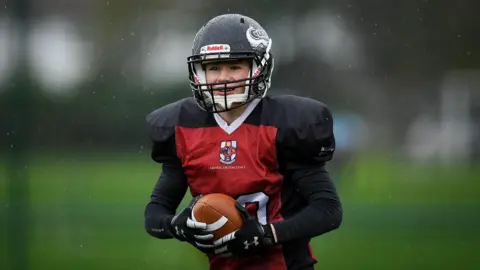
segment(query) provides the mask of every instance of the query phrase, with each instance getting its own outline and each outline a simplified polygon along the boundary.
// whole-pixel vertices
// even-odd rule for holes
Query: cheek
[[[250,70],[248,69],[244,69],[246,70],[242,70],[242,77],[244,78],[248,78],[250,75]]]
[[[206,82],[208,83],[212,83],[216,81],[217,77],[215,73],[210,72],[206,72]]]
[[[236,74],[235,75],[235,80],[241,80],[248,79],[250,74],[248,70],[242,70]],[[240,85],[245,84],[245,82],[240,82],[242,83],[237,83]]]

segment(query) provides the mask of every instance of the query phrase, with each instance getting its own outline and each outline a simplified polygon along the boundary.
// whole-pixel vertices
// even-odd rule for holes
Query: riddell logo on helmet
[[[211,46],[207,46],[207,51],[219,51],[224,50],[224,46],[222,45],[213,45]]]
[[[208,45],[201,47],[200,53],[204,54],[205,53],[223,53],[230,52],[230,46],[227,44],[212,44]]]

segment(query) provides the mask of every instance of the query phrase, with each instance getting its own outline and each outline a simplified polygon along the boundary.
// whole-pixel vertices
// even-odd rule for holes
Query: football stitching
[[[221,216],[224,216],[223,214],[222,214],[218,211],[212,206],[204,202],[200,202],[205,206],[207,206],[212,210]],[[234,226],[236,228],[237,226],[232,222],[231,222],[229,218],[225,216],[226,218],[227,218],[227,223],[225,224],[229,223],[229,224]],[[203,215],[203,210],[204,210],[203,207],[201,210]],[[222,228],[226,225],[224,225],[220,228]],[[210,224],[212,224],[211,222]]]

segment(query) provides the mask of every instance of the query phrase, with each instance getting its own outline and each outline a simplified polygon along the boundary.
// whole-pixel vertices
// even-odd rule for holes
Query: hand
[[[214,242],[215,249],[213,253],[223,256],[228,256],[245,254],[254,252],[264,248],[264,247],[276,244],[275,238],[271,224],[265,225],[260,224],[257,220],[249,216],[245,208],[237,205],[237,207],[244,218],[244,222],[243,227],[215,241]]]
[[[207,231],[207,224],[205,223],[195,221],[190,218],[192,214],[192,209],[195,204],[201,197],[201,195],[192,199],[188,206],[180,213],[172,218],[171,223],[171,231],[174,237],[179,240],[188,242],[201,251],[205,253],[213,253],[214,246],[212,242],[213,237],[212,233]]]

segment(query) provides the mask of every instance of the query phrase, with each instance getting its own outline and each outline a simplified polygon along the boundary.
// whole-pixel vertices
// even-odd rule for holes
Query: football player
[[[187,60],[193,96],[159,108],[148,115],[147,120],[153,145],[151,155],[153,160],[162,164],[162,170],[145,211],[145,224],[147,232],[154,237],[161,239],[175,238],[187,242],[208,255],[211,269],[313,269],[316,261],[309,244],[312,238],[339,228],[342,220],[342,210],[340,200],[325,165],[332,157],[335,147],[332,115],[326,105],[313,99],[289,95],[267,96],[267,91],[270,87],[274,61],[272,53],[272,41],[266,31],[254,19],[238,14],[226,14],[210,19],[197,33],[193,42],[192,54]],[[246,219],[242,228],[213,242],[212,231],[208,224],[197,222],[191,216],[192,207],[199,196],[211,193],[224,193],[236,199],[240,211],[248,211],[250,218]],[[193,199],[185,209],[176,211],[189,187]]]

